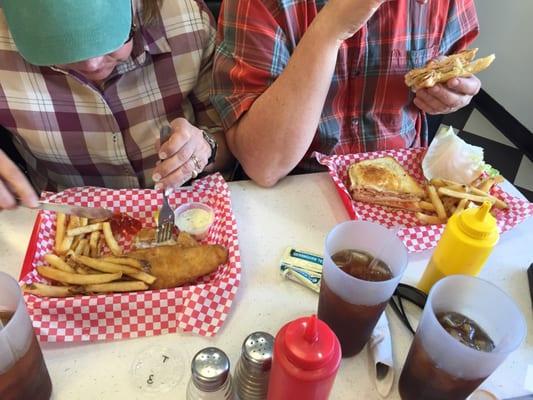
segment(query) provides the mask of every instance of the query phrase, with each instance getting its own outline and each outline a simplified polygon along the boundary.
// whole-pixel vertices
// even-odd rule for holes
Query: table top
[[[227,353],[233,366],[239,358],[242,342],[249,333],[260,330],[269,332],[274,336],[282,325],[295,318],[316,313],[318,296],[306,288],[284,279],[279,275],[279,261],[285,247],[290,246],[322,252],[326,234],[336,223],[349,219],[332,181],[326,173],[286,177],[275,188],[263,189],[249,181],[230,183],[232,206],[238,225],[242,267],[241,284],[229,315],[220,332],[213,339],[180,333],[118,341],[74,344],[40,343],[54,386],[52,399],[141,399],[154,397],[143,392],[135,385],[132,372],[132,364],[140,353],[154,346],[164,346],[182,358],[181,367],[175,372],[182,380],[170,392],[157,394],[158,399],[184,399],[191,358],[198,350],[208,346],[217,346]],[[527,281],[526,269],[533,260],[533,217],[502,235],[480,276],[497,284],[511,296],[524,314],[528,327],[528,335],[520,347],[489,378],[484,385],[502,398],[527,394],[524,384],[528,368],[533,372],[533,313]],[[18,278],[36,214],[34,210],[20,209],[0,213],[0,269]],[[367,349],[351,359],[343,359],[330,399],[379,399],[370,371]],[[401,371],[412,337],[394,314],[387,310],[393,343],[396,379]],[[432,254],[428,252],[411,254],[403,282],[415,284]],[[519,191],[506,182],[503,189],[520,197]],[[389,398],[399,399],[396,384]]]

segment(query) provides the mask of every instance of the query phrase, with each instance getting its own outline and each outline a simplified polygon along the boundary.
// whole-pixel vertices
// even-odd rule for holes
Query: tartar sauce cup
[[[203,203],[197,202],[190,202],[192,203],[187,203],[180,206],[175,210],[175,223],[179,230],[189,233],[197,240],[202,240],[206,238],[209,232],[209,230],[214,221],[215,214],[213,209],[209,206]]]

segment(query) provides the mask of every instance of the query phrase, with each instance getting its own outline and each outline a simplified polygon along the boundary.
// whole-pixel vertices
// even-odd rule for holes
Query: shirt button
[[[351,123],[353,127],[357,127],[359,124],[359,120],[356,118],[352,118],[351,121]]]

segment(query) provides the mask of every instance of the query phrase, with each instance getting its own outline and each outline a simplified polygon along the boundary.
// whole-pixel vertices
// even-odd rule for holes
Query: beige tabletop
[[[220,332],[213,339],[178,333],[160,336],[119,341],[76,344],[41,344],[54,386],[52,398],[64,400],[87,399],[184,399],[191,357],[204,346],[218,346],[228,354],[233,364],[238,360],[242,341],[251,332],[261,330],[275,334],[282,325],[292,319],[316,312],[318,296],[305,288],[280,277],[278,267],[282,252],[288,246],[310,249],[321,253],[325,236],[335,224],[349,218],[327,173],[287,177],[274,188],[263,189],[250,182],[230,182],[232,205],[238,224],[242,266],[242,281],[230,314]],[[480,276],[497,284],[511,296],[523,312],[528,324],[528,335],[524,342],[486,382],[486,387],[503,398],[526,394],[524,383],[528,367],[533,371],[533,317],[527,282],[526,269],[533,260],[533,217],[504,234]],[[134,383],[131,366],[139,353],[153,346],[163,346],[175,352],[183,361],[175,373],[182,379],[171,391],[154,396],[141,391]],[[20,209],[0,213],[0,269],[18,278],[36,214],[35,210]],[[343,361],[330,399],[379,399],[369,372],[367,350],[359,355]],[[397,376],[406,357],[411,336],[396,317],[388,310]],[[412,255],[403,282],[415,283],[427,263],[431,252]],[[505,183],[505,190],[520,195],[511,185]],[[395,384],[391,399],[399,398]]]

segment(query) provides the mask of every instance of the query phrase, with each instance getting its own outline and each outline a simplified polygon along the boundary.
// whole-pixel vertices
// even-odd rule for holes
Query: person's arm
[[[302,37],[284,70],[253,102],[246,112],[228,129],[226,135],[228,146],[251,178],[262,186],[271,186],[291,171],[304,156],[314,137],[333,74],[340,44],[360,29],[385,0],[330,0],[319,13]],[[266,15],[267,10],[261,10],[261,2],[240,1],[225,1],[222,33],[229,37],[236,36],[235,42],[258,43],[265,40],[273,41],[278,29],[274,27],[265,35],[266,25],[275,19],[270,15]],[[236,87],[240,92],[247,82],[239,82],[239,76],[245,76],[247,71],[228,71],[222,60],[218,66],[215,58],[215,90],[220,73],[229,75],[221,79],[233,80]],[[234,58],[250,63],[249,71],[252,75],[265,65],[269,66],[271,60],[253,60],[257,53],[246,55],[244,49],[237,49]],[[250,95],[256,95],[256,80],[250,78]],[[246,19],[247,29],[234,28],[244,24],[238,18]],[[226,50],[224,40],[219,49],[221,55]]]
[[[19,199],[22,204],[28,207],[36,207],[38,199],[36,194],[26,177],[9,157],[0,149],[0,211],[4,209],[14,209],[17,205],[17,199]]]

